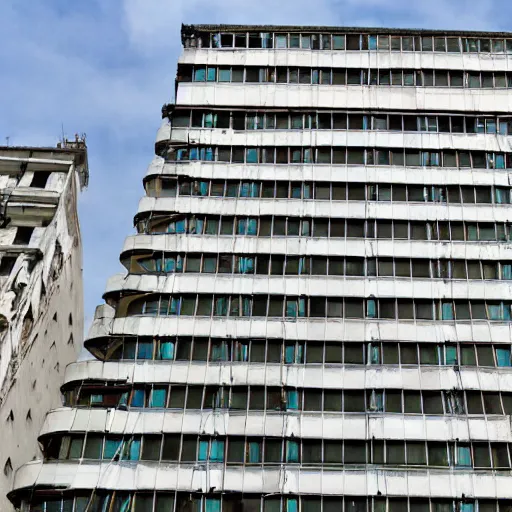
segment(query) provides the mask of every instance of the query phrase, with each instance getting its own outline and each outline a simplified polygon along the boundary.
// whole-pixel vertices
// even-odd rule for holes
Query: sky
[[[172,101],[177,59],[181,50],[180,23],[282,24],[399,27],[512,31],[512,4],[507,0],[259,0],[85,0],[78,2],[67,0],[0,0],[0,145],[5,144],[8,136],[10,145],[55,145],[63,132],[72,139],[77,132],[87,134],[90,174],[90,185],[81,195],[79,209],[84,251],[85,324],[90,326],[96,305],[100,304],[108,276],[124,271],[118,260],[125,236],[134,233],[133,218],[143,192],[142,179],[154,154],[154,140],[161,121],[161,106]]]

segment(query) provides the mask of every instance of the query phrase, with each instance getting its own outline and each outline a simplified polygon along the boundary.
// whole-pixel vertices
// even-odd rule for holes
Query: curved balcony
[[[64,381],[64,385],[80,381],[119,381],[129,384],[174,383],[197,385],[262,386],[284,386],[294,388],[353,389],[472,390],[512,392],[512,368],[467,368],[463,367],[456,371],[453,366],[417,366],[409,368],[405,367],[372,365],[285,365],[269,363],[265,364],[237,362],[231,363],[213,363],[181,361],[148,361],[140,364],[128,361],[118,362],[84,361],[67,365]]]
[[[121,254],[121,260],[130,254],[151,251],[188,252],[206,253],[211,252],[242,254],[279,254],[313,256],[337,255],[367,257],[407,257],[437,259],[506,260],[511,258],[511,244],[453,241],[449,243],[439,241],[368,239],[357,238],[337,239],[328,239],[297,237],[263,237],[235,236],[157,234],[153,235],[137,234],[126,237]]]
[[[259,436],[312,438],[337,439],[370,440],[370,439],[443,441],[457,439],[462,442],[467,441],[485,440],[493,442],[511,442],[510,417],[468,417],[386,414],[336,414],[303,412],[294,415],[275,413],[271,415],[256,411],[243,412],[220,410],[208,415],[198,410],[137,410],[125,411],[117,409],[61,408],[48,413],[40,434],[92,432],[120,434],[125,432],[147,434],[176,433],[227,436]]]
[[[346,276],[270,275],[220,274],[196,273],[179,273],[164,275],[134,274],[117,274],[109,278],[103,298],[117,300],[124,292],[141,293],[205,293],[256,294],[343,297],[361,297],[435,299],[474,299],[501,300],[512,295],[512,281],[486,280],[472,280],[384,277],[367,278]]]
[[[362,51],[325,50],[319,51],[292,49],[252,49],[246,50],[238,48],[234,51],[205,48],[195,48],[191,50],[185,50],[179,58],[178,63],[186,64],[246,65],[250,57],[250,64],[256,66],[277,66],[286,65],[300,67],[335,67],[362,68],[376,67],[384,69],[389,68],[416,68],[433,69],[489,71],[508,71],[512,69],[512,60],[509,54],[494,54],[486,58],[476,53],[416,52]]]
[[[184,336],[225,337],[278,338],[287,339],[357,341],[377,340],[400,341],[407,340],[442,343],[463,340],[467,342],[502,342],[512,340],[512,324],[508,322],[494,322],[482,321],[464,322],[408,321],[356,319],[289,319],[238,317],[175,317],[140,316],[109,319],[108,323],[101,319],[94,319],[88,339],[107,337],[111,335],[170,336],[179,334]]]
[[[398,203],[371,201],[327,201],[300,199],[227,198],[205,197],[162,197],[158,198],[145,196],[140,199],[136,218],[154,212],[209,214],[217,215],[222,211],[222,215],[254,216],[274,215],[278,216],[363,219],[372,218],[416,221],[420,220],[498,222],[510,222],[512,218],[512,209],[506,205],[475,204],[471,205],[449,205],[434,203]]]
[[[502,170],[436,167],[372,166],[332,164],[262,164],[258,165],[216,162],[193,161],[189,162],[166,162],[158,156],[158,161],[154,161],[147,170],[146,177],[157,175],[187,176],[197,178],[213,179],[298,181],[345,182],[417,184],[424,185],[428,184],[443,185],[453,184],[468,185],[492,185],[508,187],[510,171]]]
[[[498,134],[433,133],[360,130],[295,130],[291,129],[259,130],[251,130],[241,131],[230,129],[219,129],[189,127],[183,128],[171,128],[168,120],[164,120],[157,134],[157,143],[191,143],[203,145],[218,145],[250,147],[271,146],[311,147],[326,146],[380,147],[391,148],[414,148],[434,150],[441,150],[446,148],[464,150],[479,150],[497,152],[510,152],[512,148],[507,136]]]
[[[450,471],[434,470],[421,470],[343,469],[337,470],[285,465],[268,469],[245,466],[242,472],[238,466],[224,468],[222,464],[201,465],[116,462],[84,462],[80,464],[67,462],[45,463],[34,461],[21,467],[16,473],[10,498],[15,500],[17,494],[32,487],[46,487],[76,489],[152,490],[205,491],[212,488],[217,492],[225,491],[251,493],[316,494],[320,488],[323,495],[371,496],[380,494],[398,497],[447,497],[460,498],[461,494],[468,498],[512,498],[512,477],[507,473],[478,472],[455,469]]]
[[[512,110],[512,98],[509,89],[466,89],[435,87],[348,86],[340,85],[319,86],[265,83],[247,83],[239,84],[208,82],[179,82],[175,103],[185,107],[189,105],[221,106],[229,105],[235,108],[259,108],[263,107],[298,108],[331,108],[335,105],[340,109],[350,108],[356,105],[363,105],[369,109],[380,109],[384,104],[389,110],[408,111],[430,111],[437,112],[443,110],[455,112],[460,111],[508,113]]]

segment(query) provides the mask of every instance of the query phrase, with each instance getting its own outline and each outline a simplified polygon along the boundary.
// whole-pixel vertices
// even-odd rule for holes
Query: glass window
[[[282,49],[287,48],[288,44],[287,35],[285,34],[276,34],[275,37],[275,47],[278,49]]]

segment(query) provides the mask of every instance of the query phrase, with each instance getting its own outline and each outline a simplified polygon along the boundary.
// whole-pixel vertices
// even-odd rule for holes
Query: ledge
[[[153,434],[170,433],[197,434],[226,436],[264,436],[310,438],[368,440],[372,439],[445,441],[447,440],[512,442],[509,416],[472,417],[434,416],[391,414],[337,414],[306,412],[288,414],[276,412],[270,414],[256,411],[242,412],[224,410],[213,412],[170,410],[142,410],[124,411],[116,409],[60,408],[47,414],[40,436],[44,436],[54,433],[81,432]]]

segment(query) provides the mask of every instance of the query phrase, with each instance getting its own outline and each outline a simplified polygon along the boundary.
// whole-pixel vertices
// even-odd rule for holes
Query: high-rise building
[[[41,458],[37,437],[49,409],[61,405],[60,392],[66,366],[76,360],[82,346],[83,332],[82,248],[77,211],[78,194],[88,179],[87,151],[84,140],[78,138],[72,142],[62,141],[57,148],[43,147],[0,147],[0,440],[0,511],[14,510],[6,495],[11,490],[16,469],[31,459]]]
[[[46,460],[30,462],[17,472],[10,498],[25,511],[65,512],[505,512],[512,506],[511,447],[512,382],[511,353],[512,254],[511,237],[512,34],[320,27],[183,26],[183,52],[179,60],[175,104],[165,106],[154,158],[144,179],[145,193],[135,217],[137,235],[129,236],[120,255],[127,272],[110,280],[85,345],[96,359],[68,366],[63,390],[65,406],[50,413],[39,437]]]

